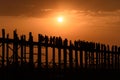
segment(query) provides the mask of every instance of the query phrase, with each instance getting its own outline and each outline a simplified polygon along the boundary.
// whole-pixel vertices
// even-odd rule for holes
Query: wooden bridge
[[[31,31],[29,34],[29,38],[27,40],[25,35],[20,35],[20,37],[19,38],[16,31],[17,30],[13,31],[13,38],[9,38],[9,34],[7,34],[5,33],[5,29],[2,29],[2,35],[0,38],[0,67],[2,68],[7,67],[11,65],[21,66],[21,67],[29,63],[30,67],[35,67],[41,69],[45,68],[47,69],[51,68],[55,69],[56,68],[60,70],[60,69],[64,69],[64,70],[68,68],[71,69],[80,69],[84,68],[101,69],[115,69],[119,70],[120,68],[120,47],[119,47],[115,45],[111,46],[99,43],[85,41],[77,40],[72,42],[71,40],[69,41],[66,39],[63,40],[61,37],[49,36],[51,37],[40,35],[42,34],[38,34],[38,41],[34,41],[33,38]]]

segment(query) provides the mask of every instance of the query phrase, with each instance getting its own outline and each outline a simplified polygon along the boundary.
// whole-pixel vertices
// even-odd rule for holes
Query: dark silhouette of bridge
[[[72,71],[91,70],[114,70],[119,71],[120,69],[120,47],[119,47],[115,45],[111,46],[99,43],[84,41],[80,40],[76,40],[72,42],[71,40],[69,41],[66,39],[63,40],[61,37],[49,36],[51,37],[45,36],[47,35],[43,36],[42,34],[38,34],[38,41],[34,41],[33,38],[31,31],[29,34],[29,38],[27,40],[25,35],[20,35],[20,37],[18,37],[17,30],[13,31],[13,38],[9,38],[9,34],[6,34],[4,29],[2,29],[2,35],[0,38],[0,52],[1,50],[0,57],[0,68],[1,70],[12,69],[14,68],[15,69],[19,68],[20,71],[23,68],[28,69],[28,68],[32,70],[32,69],[36,69],[40,71],[44,71],[42,70],[48,71],[52,70],[53,71],[59,71],[57,72],[64,71]],[[44,56],[44,60],[43,58]]]

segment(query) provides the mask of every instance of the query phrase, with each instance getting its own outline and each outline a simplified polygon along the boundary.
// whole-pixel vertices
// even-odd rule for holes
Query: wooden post
[[[64,68],[66,71],[67,63],[67,52],[68,40],[66,38],[63,43],[64,49]]]
[[[95,66],[95,64],[94,66],[95,62],[94,58],[95,60],[94,51],[93,52],[92,50],[91,55],[92,61],[91,59],[92,68],[96,67]]]
[[[99,42],[98,44],[98,67],[100,68],[101,63],[100,62],[100,49],[101,47]]]
[[[5,39],[5,31],[6,30],[2,29],[2,67],[4,67],[4,65],[5,59],[4,61],[5,55],[5,41],[4,43]]]
[[[90,46],[91,56],[91,60],[92,68],[96,67],[94,65],[94,58],[95,60],[94,56],[95,44],[96,43],[91,43]],[[90,54],[90,53],[89,52],[89,54]]]
[[[71,41],[70,41],[69,54],[69,64],[71,71],[73,67],[73,55],[72,51],[73,45]]]
[[[52,55],[53,63],[52,66],[53,64],[53,69],[55,69],[55,37],[52,38],[52,36],[50,40],[52,47],[53,45],[52,51]]]
[[[10,64],[9,61],[9,45],[8,41],[9,37],[9,34],[7,34],[7,38],[6,49],[6,54],[7,66]]]
[[[106,46],[104,44],[104,68],[106,68]]]
[[[83,68],[83,47],[81,42],[79,40],[79,44],[80,56],[80,67]]]
[[[88,55],[88,62],[89,68],[92,67],[92,54],[89,50]]]
[[[48,36],[45,36],[45,48],[46,52],[45,50],[46,54],[46,69],[48,69]]]
[[[60,70],[61,68],[61,48],[59,46],[58,51],[58,66]]]
[[[42,40],[43,37],[40,33],[38,36],[38,68],[41,69],[42,65],[41,67],[42,62],[41,57],[42,59],[42,54],[41,50],[42,52],[41,48]]]
[[[120,46],[118,49],[118,70],[120,70]]]
[[[61,68],[61,50],[62,42],[62,38],[60,36],[57,43],[58,43],[58,65],[60,71]]]
[[[55,47],[53,45],[53,68],[54,70],[56,65],[55,62]]]
[[[85,51],[85,67],[88,68],[89,67],[90,69],[92,60],[92,55],[90,50],[91,46],[90,48],[90,43],[88,42],[86,42],[84,43],[85,47],[84,45]],[[90,64],[90,68],[88,65]],[[89,62],[90,62],[91,63],[89,63]]]
[[[89,67],[88,66],[87,59],[88,61],[88,52],[89,51],[85,50],[85,58],[84,56],[85,60],[85,68]]]
[[[23,52],[25,53],[23,53],[24,57],[24,61],[26,64],[26,37],[27,36],[23,35],[23,46],[24,44],[23,48]]]
[[[112,69],[114,69],[114,46],[112,46]]]
[[[104,66],[103,63],[104,65],[104,51],[103,53],[104,49],[104,44],[101,44],[101,68],[105,67]]]
[[[16,32],[16,29],[13,34],[14,38],[13,47],[13,64],[14,62],[17,66],[18,64],[18,40],[19,40],[18,36]]]
[[[118,56],[117,58],[118,47],[116,46],[115,46],[115,69],[117,69],[117,60]]]
[[[41,69],[41,62],[42,64],[41,59],[42,55],[41,51],[41,47],[42,41],[43,36],[39,34],[38,37],[38,68]]]
[[[75,51],[75,68],[78,69],[78,45],[77,41],[74,41]]]
[[[109,70],[110,68],[110,49],[109,45],[107,45],[107,49],[108,59],[107,58],[108,62],[108,66],[107,64]]]
[[[85,68],[89,67],[88,66],[88,58],[89,54],[88,47],[88,43],[87,42],[83,42],[83,47],[85,51],[85,57],[84,55],[85,61]]]
[[[100,44],[98,42],[96,45],[96,67],[97,69],[100,63],[99,62],[99,55],[100,57],[99,53],[100,49]]]
[[[33,67],[33,37],[31,31],[29,34],[29,54],[30,52],[29,57],[29,61],[30,67]]]
[[[24,54],[23,49],[23,42],[24,44],[23,40],[23,36],[21,36],[21,44],[20,42],[21,46],[20,44],[21,48],[21,66],[23,66],[23,52]]]

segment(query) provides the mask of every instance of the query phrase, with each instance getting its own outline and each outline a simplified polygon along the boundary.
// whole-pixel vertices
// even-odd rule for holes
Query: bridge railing
[[[38,41],[34,41],[33,39],[34,39],[32,34],[30,31],[28,40],[27,40],[25,35],[20,35],[20,37],[18,37],[17,30],[13,31],[13,38],[9,38],[9,34],[7,34],[5,33],[5,29],[2,29],[2,35],[0,38],[0,66],[3,67],[8,66],[12,64],[15,64],[19,66],[23,66],[25,62],[26,63],[27,63],[32,67],[34,67],[35,62],[36,63],[38,68],[42,68],[42,64],[43,64],[47,67],[44,68],[49,68],[50,65],[48,64],[52,64],[52,68],[56,68],[56,66],[60,69],[65,68],[63,69],[70,68],[70,69],[77,68],[75,69],[82,68],[93,68],[97,69],[101,68],[110,69],[119,69],[120,61],[120,47],[114,45],[111,47],[108,45],[103,44],[99,43],[84,41],[80,40],[76,40],[72,42],[70,39],[70,41],[66,39],[63,40],[61,37],[49,36],[51,37],[45,36],[47,35],[43,36],[42,34],[38,34]],[[37,48],[35,51],[34,48]],[[43,57],[44,55],[44,59],[43,61]],[[37,52],[36,54],[34,53]]]

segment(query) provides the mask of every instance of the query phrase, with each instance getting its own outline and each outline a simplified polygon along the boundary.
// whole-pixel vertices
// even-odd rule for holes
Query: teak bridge
[[[115,69],[119,70],[120,68],[120,47],[119,47],[115,45],[111,46],[99,43],[85,41],[77,40],[76,39],[73,43],[71,40],[69,41],[66,39],[63,40],[61,37],[49,36],[51,37],[40,35],[42,34],[38,34],[38,41],[34,41],[33,38],[31,31],[29,34],[28,40],[27,40],[25,35],[21,35],[19,38],[16,31],[17,30],[13,31],[13,38],[9,38],[9,34],[7,34],[5,33],[5,29],[2,29],[2,35],[0,38],[0,66],[1,68],[6,67],[12,65],[23,66],[26,64],[28,64],[32,67],[36,67],[40,69],[45,68],[51,68],[64,69],[71,68],[69,69],[80,68],[84,68],[103,69]]]

